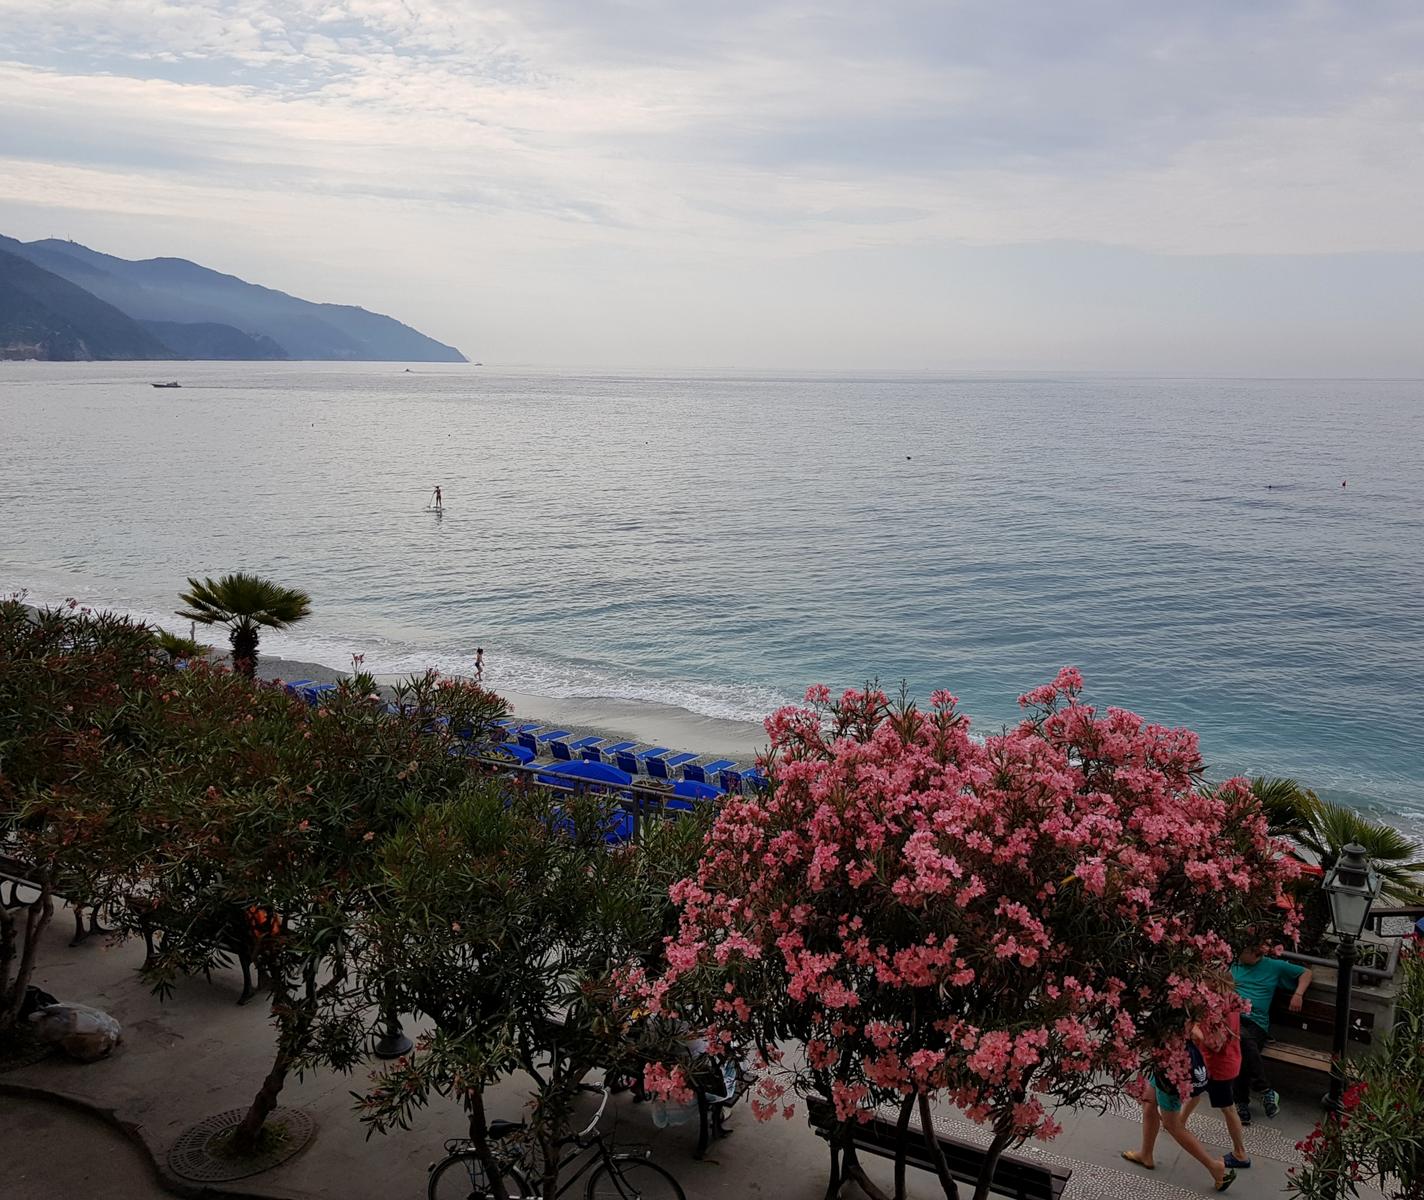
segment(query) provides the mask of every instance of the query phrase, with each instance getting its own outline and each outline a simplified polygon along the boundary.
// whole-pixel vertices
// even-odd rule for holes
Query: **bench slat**
[[[1020,1200],[1059,1200],[1071,1175],[1071,1171],[1039,1164],[1004,1154],[996,1165],[992,1186],[996,1192]],[[937,1138],[948,1168],[956,1181],[976,1183],[984,1160],[984,1152],[980,1147],[939,1134]],[[896,1156],[896,1124],[877,1117],[867,1123],[852,1123],[853,1143],[858,1150],[892,1159]],[[836,1122],[833,1106],[811,1098],[807,1104],[809,1121],[818,1134],[828,1139]],[[933,1159],[920,1130],[912,1129],[906,1148],[906,1163],[921,1169],[934,1171]]]

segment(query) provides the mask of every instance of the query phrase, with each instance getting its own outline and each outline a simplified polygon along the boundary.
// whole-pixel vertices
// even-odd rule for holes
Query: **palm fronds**
[[[306,592],[286,587],[256,575],[239,572],[202,580],[188,578],[189,590],[181,594],[180,601],[190,607],[178,611],[178,615],[205,624],[230,624],[242,622],[282,629],[310,615],[311,598]]]
[[[1401,904],[1424,904],[1424,847],[1394,827],[1331,801],[1317,801],[1317,809],[1306,828],[1293,835],[1301,845],[1316,855],[1327,872],[1336,862],[1344,846],[1355,843],[1363,846],[1381,879],[1381,898]]]

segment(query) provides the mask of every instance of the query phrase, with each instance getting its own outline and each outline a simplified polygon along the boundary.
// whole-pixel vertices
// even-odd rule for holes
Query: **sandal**
[[[1150,1163],[1144,1162],[1139,1151],[1125,1150],[1121,1152],[1121,1157],[1126,1160],[1149,1171],[1155,1169],[1155,1163]]]
[[[1215,1186],[1215,1192],[1223,1192],[1229,1188],[1235,1181],[1237,1176],[1235,1170],[1227,1170],[1224,1175],[1222,1181]]]

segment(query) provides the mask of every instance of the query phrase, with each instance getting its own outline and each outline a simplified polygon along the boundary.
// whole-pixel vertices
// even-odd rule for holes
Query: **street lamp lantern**
[[[1356,939],[1363,933],[1372,906],[1379,893],[1380,883],[1378,875],[1367,858],[1365,848],[1356,842],[1344,846],[1337,861],[1321,884],[1329,898],[1333,927],[1342,938]]]
[[[1373,904],[1380,891],[1380,879],[1366,855],[1365,848],[1357,843],[1351,843],[1342,848],[1336,863],[1322,882],[1330,903],[1332,922],[1339,939],[1335,1026],[1330,1090],[1326,1098],[1326,1108],[1338,1113],[1344,1085],[1344,1061],[1349,1022],[1353,970],[1356,957],[1356,940],[1363,934]]]

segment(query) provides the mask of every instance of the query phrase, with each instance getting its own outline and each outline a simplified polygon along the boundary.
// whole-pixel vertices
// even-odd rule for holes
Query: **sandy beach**
[[[516,717],[554,723],[578,736],[598,736],[633,740],[670,749],[729,758],[750,765],[768,743],[762,724],[707,717],[673,706],[608,698],[557,698],[499,689]],[[261,655],[257,672],[262,679],[287,681],[305,679],[325,682],[343,679],[348,673],[320,664]],[[396,675],[376,675],[377,681],[384,686],[394,685],[407,677]],[[213,647],[213,656],[226,658],[225,652]]]

